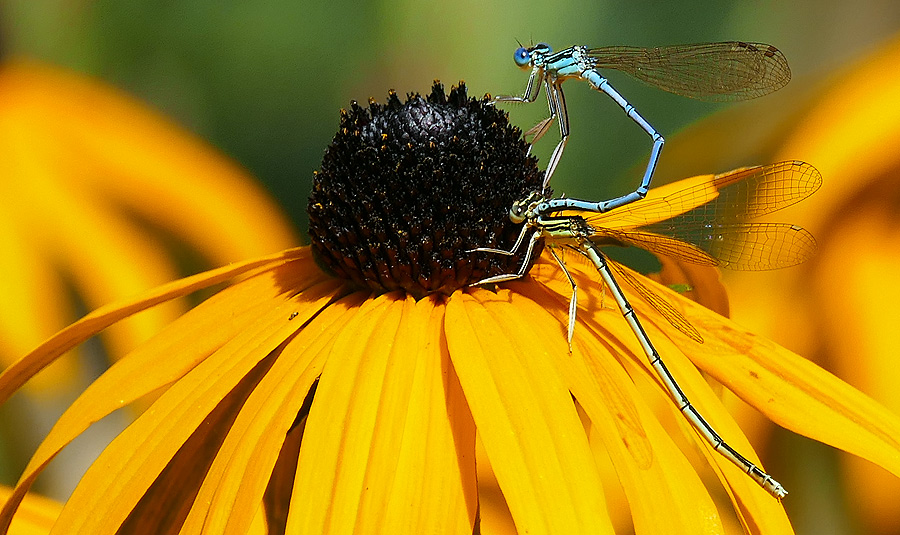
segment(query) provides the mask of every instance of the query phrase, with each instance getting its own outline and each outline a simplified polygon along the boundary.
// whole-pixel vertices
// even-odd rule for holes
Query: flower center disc
[[[519,129],[509,124],[506,114],[491,105],[488,96],[480,100],[468,99],[464,83],[452,88],[449,97],[437,81],[426,99],[415,93],[402,104],[393,90],[384,106],[371,100],[367,110],[352,102],[349,111],[342,110],[340,127],[324,156],[320,172],[316,172],[308,207],[312,247],[321,265],[335,275],[379,292],[403,289],[418,298],[433,292],[447,293],[490,276],[519,272],[524,251],[511,256],[469,250],[481,247],[510,249],[522,228],[508,220],[511,203],[540,187],[542,174],[535,159],[527,155],[528,145],[523,141]]]

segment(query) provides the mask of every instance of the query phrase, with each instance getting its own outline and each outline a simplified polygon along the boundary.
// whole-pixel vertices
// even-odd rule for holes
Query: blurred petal
[[[0,296],[4,304],[0,310],[0,367],[5,367],[15,358],[28,352],[52,335],[55,329],[66,325],[73,315],[73,305],[57,297],[66,294],[65,284],[52,265],[30,246],[27,233],[21,231],[19,223],[10,211],[0,209],[0,266]],[[65,360],[58,362],[55,370],[38,379],[39,384],[37,390],[57,389],[76,373],[74,364]]]
[[[47,535],[50,531],[57,518],[62,507],[59,503],[44,497],[30,493],[25,498],[10,526],[8,534],[13,535]],[[0,485],[0,506],[4,505],[12,493],[12,489]]]
[[[900,129],[900,102],[896,97],[900,81],[897,68],[900,63],[900,38],[895,38],[850,71],[835,77],[840,83],[829,85],[827,93],[817,100],[815,107],[808,112],[785,139],[779,151],[781,155],[793,154],[814,163],[826,179],[825,185],[815,198],[816,209],[804,215],[813,222],[808,226],[814,230],[823,224],[823,219],[844,208],[855,191],[866,186],[858,180],[872,180],[897,166],[897,134]]]
[[[1,101],[9,102],[23,122],[42,125],[46,138],[54,141],[52,148],[64,151],[53,159],[78,163],[64,168],[85,183],[81,185],[106,198],[125,205],[199,247],[215,263],[229,262],[244,257],[271,253],[296,242],[296,238],[269,200],[242,169],[200,140],[127,95],[84,76],[36,63],[18,62],[3,66],[0,88]]]
[[[290,226],[274,204],[248,174],[204,142],[192,136],[132,98],[90,78],[55,67],[22,61],[0,64],[0,141],[6,164],[0,174],[0,222],[4,230],[0,235],[0,296],[15,314],[0,313],[0,364],[5,365],[36,346],[72,320],[77,307],[93,308],[177,278],[179,269],[159,237],[185,244],[215,265],[277,251],[298,243]],[[174,301],[114,325],[103,337],[111,356],[117,357],[146,339],[185,310],[185,304]],[[38,382],[65,385],[77,374],[64,372]],[[81,302],[67,303],[73,290]]]

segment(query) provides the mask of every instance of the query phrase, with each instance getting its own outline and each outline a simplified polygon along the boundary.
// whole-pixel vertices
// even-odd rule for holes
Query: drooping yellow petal
[[[63,415],[33,457],[32,464],[49,452],[56,451],[90,425],[114,411],[149,393],[173,383],[256,321],[263,313],[285,303],[290,296],[304,290],[307,300],[294,310],[298,314],[293,320],[300,324],[321,307],[319,300],[334,295],[341,282],[323,276],[309,258],[287,263],[236,284],[214,295],[171,324],[156,336],[116,363],[88,387]],[[59,436],[59,440],[50,440],[55,436]]]
[[[243,405],[208,472],[181,531],[185,534],[245,534],[258,508],[285,438],[310,388],[319,375],[339,329],[356,314],[359,306],[368,294],[356,293],[325,308],[308,331],[304,329],[286,344],[277,359]],[[305,322],[304,314],[300,314],[291,321]]]
[[[113,441],[89,471],[69,501],[69,508],[64,510],[62,516],[68,519],[62,525],[71,526],[74,534],[83,525],[86,533],[102,533],[102,528],[115,530],[171,457],[199,423],[252,366],[285,340],[300,325],[290,323],[289,314],[297,306],[291,301],[303,301],[303,293],[260,315],[258,320],[197,366],[160,397],[147,412]],[[112,481],[104,475],[109,468],[121,476]],[[111,498],[101,505],[93,501],[97,494]],[[90,518],[85,516],[86,510],[98,513]],[[320,300],[321,305],[330,300],[328,296]],[[104,513],[97,512],[105,507]]]
[[[612,533],[612,528],[603,504],[603,491],[586,436],[568,390],[545,348],[535,345],[534,334],[527,332],[506,332],[484,305],[488,300],[505,303],[503,314],[518,314],[517,310],[509,305],[509,291],[500,291],[497,295],[476,288],[472,293],[454,293],[449,300],[445,326],[450,354],[489,458],[519,531],[530,533]]]
[[[716,328],[721,335],[700,351],[691,352],[692,359],[700,367],[778,424],[799,433],[868,459],[900,477],[900,418],[849,385],[810,362],[761,337],[745,331],[740,326],[697,309],[692,311],[692,321],[707,328]],[[728,354],[728,359],[717,358],[722,354]]]
[[[351,321],[345,325],[333,347],[320,379],[307,421],[300,452],[286,533],[354,533],[366,489],[362,484],[365,479],[373,437],[379,424],[387,425],[378,421],[378,408],[388,362],[395,344],[406,350],[408,341],[399,340],[398,329],[402,317],[411,312],[414,306],[411,298],[404,300],[396,294],[387,294],[365,302]]]
[[[61,331],[30,353],[0,373],[0,403],[4,402],[28,380],[67,351],[121,319],[164,302],[231,279],[237,276],[265,266],[275,266],[295,258],[309,257],[309,248],[297,248],[212,270],[176,281],[147,291],[135,297],[110,304],[95,310]]]
[[[694,349],[708,346],[692,341],[669,324],[641,299],[639,295],[623,287],[649,337],[690,400],[711,425],[734,447],[754,463],[760,464],[748,441],[708,384],[684,355],[693,355]],[[707,458],[717,466],[733,495],[739,514],[746,525],[756,526],[761,532],[789,534],[793,532],[784,510],[778,502],[763,490],[742,471],[718,454],[710,453]],[[631,375],[643,374],[659,385],[656,375],[639,345],[635,336],[619,311],[603,307],[599,298],[578,300],[585,308],[579,308],[577,329],[584,327],[615,344],[622,344],[615,353],[631,356],[620,361]],[[568,267],[583,294],[600,293],[599,283],[590,281],[597,277],[579,265],[573,265]],[[563,301],[568,283],[554,279],[541,280]],[[644,279],[647,285],[668,298],[676,293],[666,288],[661,293],[659,285]],[[700,308],[704,308],[679,295],[674,304],[683,311],[688,312],[682,302],[688,302]],[[709,447],[689,429],[688,436],[702,444],[705,453]],[[694,324],[706,338],[711,333],[700,325]],[[677,418],[682,418],[675,406],[667,403]],[[660,394],[668,399],[660,384]],[[685,314],[690,321],[694,318]]]
[[[34,494],[27,494],[9,528],[9,535],[48,535],[55,522],[63,505],[50,499]],[[0,485],[0,506],[3,506],[12,494],[12,489]]]
[[[711,334],[704,344],[693,347],[686,354],[696,365],[775,422],[791,430],[875,462],[896,475],[900,474],[900,418],[860,392],[814,364],[762,337],[749,332],[727,319],[661,286],[654,285],[656,291],[679,303],[688,318],[703,332]]]
[[[310,289],[303,288],[309,281],[291,280],[307,278],[317,282],[323,276],[308,258],[288,263],[240,283],[217,294],[175,322],[157,336],[117,363],[86,390],[59,419],[33,456],[20,479],[18,492],[26,489],[59,451],[96,421],[139,398],[175,381],[254,322],[261,315],[285,302],[288,298],[277,294],[306,290],[307,301],[296,309],[298,326],[321,307],[320,301],[332,295],[341,282],[329,279]],[[271,295],[269,301],[263,298],[267,293]],[[310,269],[317,274],[310,277]]]
[[[615,346],[600,344],[595,334],[588,334],[584,328],[576,329],[572,355],[568,354],[564,341],[566,308],[554,298],[560,297],[527,283],[513,285],[512,302],[528,320],[528,325],[537,332],[536,341],[546,341],[556,354],[555,362],[565,377],[571,391],[591,419],[595,435],[603,441],[630,504],[636,534],[665,533],[723,533],[723,528],[714,504],[695,471],[662,428],[656,417],[641,399],[621,364],[612,356]],[[507,325],[506,330],[515,331],[515,327]]]
[[[373,439],[364,483],[366,491],[363,495],[356,528],[358,533],[471,533],[477,514],[474,448],[475,427],[451,363],[443,333],[444,306],[441,298],[432,296],[421,300],[404,315],[386,371],[378,411],[377,427]]]
[[[670,370],[693,404],[720,435],[742,455],[758,466],[764,468],[749,441],[722,403],[717,394],[688,358],[693,352],[693,347],[683,342],[673,343],[665,333],[669,329],[665,326],[661,327],[658,319],[645,320],[645,327]],[[781,503],[766,492],[741,469],[714,451],[697,437],[694,430],[683,424],[682,429],[690,438],[704,445],[701,449],[710,465],[716,469],[717,474],[731,497],[737,514],[747,531],[757,530],[762,533],[793,534],[793,529]],[[673,405],[669,405],[675,417],[680,419],[681,415]]]

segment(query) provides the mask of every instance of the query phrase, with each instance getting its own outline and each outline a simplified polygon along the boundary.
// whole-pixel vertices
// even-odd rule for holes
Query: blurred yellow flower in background
[[[220,264],[275,251],[297,244],[297,236],[278,208],[244,170],[209,146],[125,94],[82,75],[40,63],[15,61],[0,65],[0,151],[4,156],[0,174],[0,343],[0,362],[4,367],[88,310],[179,277],[187,269]],[[188,303],[174,302],[126,321],[104,335],[108,353],[119,357],[186,310]],[[71,365],[41,379],[58,390],[78,375]]]
[[[814,96],[809,107],[785,133],[775,157],[802,154],[816,163],[826,180],[814,206],[797,206],[797,214],[819,239],[819,256],[789,273],[773,273],[770,278],[755,282],[743,277],[728,281],[734,300],[747,304],[735,312],[740,319],[823,365],[895,412],[900,414],[900,368],[895,360],[900,351],[900,284],[895,280],[900,268],[900,98],[900,37],[891,41],[852,67],[829,77],[824,90]],[[844,456],[846,495],[866,533],[900,533],[900,482],[874,465]],[[781,311],[782,321],[764,320],[749,307]]]
[[[18,511],[9,528],[9,535],[45,535],[49,534],[62,508],[62,504],[52,500],[33,494],[28,494],[24,499]],[[0,485],[0,506],[5,505],[13,489]]]

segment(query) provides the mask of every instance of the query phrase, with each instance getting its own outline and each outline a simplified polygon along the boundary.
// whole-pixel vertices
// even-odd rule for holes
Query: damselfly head
[[[526,216],[529,204],[528,204],[526,199],[514,202],[510,210],[509,217],[511,221],[516,224],[523,223],[526,218]]]
[[[514,54],[514,60],[517,66],[521,68],[528,68],[530,65],[531,57],[530,50],[525,47],[519,47]]]
[[[528,48],[521,46],[514,52],[514,60],[517,66],[525,70],[535,65],[536,61],[539,65],[543,57],[552,53],[552,48],[547,43],[539,43],[532,47]]]
[[[515,201],[511,206],[509,214],[510,221],[516,224],[521,224],[532,214],[536,206],[545,199],[545,196],[541,193],[537,191],[532,191],[525,198]]]

